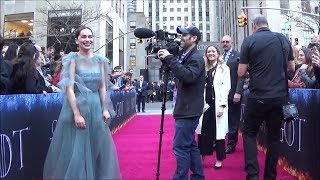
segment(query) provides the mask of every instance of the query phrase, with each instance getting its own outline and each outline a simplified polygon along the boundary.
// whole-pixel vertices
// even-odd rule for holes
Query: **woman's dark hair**
[[[312,77],[314,73],[313,67],[312,64],[312,54],[313,54],[311,50],[307,48],[302,48],[301,50],[303,51],[305,58],[306,64],[308,65],[307,69],[307,73],[309,77]]]
[[[15,58],[17,57],[17,53],[18,45],[14,43],[13,43],[11,44],[10,44],[5,54],[4,59],[7,60],[11,61]]]
[[[93,35],[93,31],[88,27],[84,26],[80,26],[75,32],[75,38],[77,39],[79,36],[81,31],[85,29],[86,29],[90,30]]]
[[[3,48],[4,44],[4,40],[2,36],[0,34],[0,52]]]
[[[37,51],[33,44],[28,42],[26,42],[21,45],[19,50],[18,55],[13,61],[13,71],[11,75],[12,89],[13,93],[20,93],[24,91],[25,87],[25,81],[28,76],[35,76],[33,77],[38,78],[36,71],[35,63],[35,59],[34,57]]]

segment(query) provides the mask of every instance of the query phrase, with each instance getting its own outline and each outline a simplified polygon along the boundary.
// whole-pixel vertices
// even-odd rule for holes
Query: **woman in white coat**
[[[213,168],[218,169],[222,167],[222,161],[226,158],[225,149],[225,138],[228,131],[228,97],[229,91],[231,87],[230,72],[229,68],[222,59],[220,51],[217,47],[212,45],[207,47],[204,57],[206,69],[206,77],[205,98],[206,102],[210,106],[203,116],[202,126],[201,133],[198,137],[198,146],[203,158],[207,155],[212,155],[214,150],[213,145],[215,141],[216,156],[217,160]]]

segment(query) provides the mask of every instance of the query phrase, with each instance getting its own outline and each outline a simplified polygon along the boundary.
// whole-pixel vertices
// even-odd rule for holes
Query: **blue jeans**
[[[188,172],[190,168],[192,172],[190,176],[190,180],[200,180],[204,179],[203,167],[202,166],[201,156],[195,140],[195,130],[199,122],[199,117],[192,117],[194,118],[180,119],[175,119],[175,133],[173,146],[173,150],[176,157],[176,161],[177,165],[175,173],[174,172],[173,180],[188,180]]]

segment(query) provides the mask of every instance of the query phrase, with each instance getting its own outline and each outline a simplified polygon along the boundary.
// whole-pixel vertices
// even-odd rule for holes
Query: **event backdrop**
[[[280,142],[281,140],[280,151],[280,157],[278,163],[292,175],[299,179],[320,179],[320,104],[320,90],[306,89],[289,89],[291,103],[296,104],[300,116],[290,123],[282,123]],[[266,136],[267,129],[264,123],[260,129],[258,136],[259,149],[266,152],[267,143]],[[242,118],[245,108],[246,98],[248,93],[246,91],[242,104]],[[240,122],[243,123],[243,117]]]
[[[0,179],[11,180],[16,180],[41,179],[42,173],[43,165],[50,141],[54,131],[64,98],[63,94],[57,93],[53,93],[45,95],[42,94],[0,95],[0,146],[1,150],[0,157]],[[115,112],[115,117],[111,120],[110,129],[112,130],[116,129],[134,114],[135,114],[135,90],[131,91],[115,91],[110,94]]]

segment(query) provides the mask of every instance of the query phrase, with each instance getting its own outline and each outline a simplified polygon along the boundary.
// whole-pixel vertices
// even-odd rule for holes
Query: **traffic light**
[[[137,43],[142,44],[143,43],[142,39],[138,38],[137,39]]]
[[[242,11],[242,16],[244,24],[244,26],[247,25],[247,15],[243,12]]]
[[[238,18],[238,26],[240,27],[244,27],[244,23],[242,17],[242,15],[239,15]]]
[[[239,27],[243,27],[247,25],[247,15],[243,12],[242,11],[241,15],[238,16],[238,23]]]

